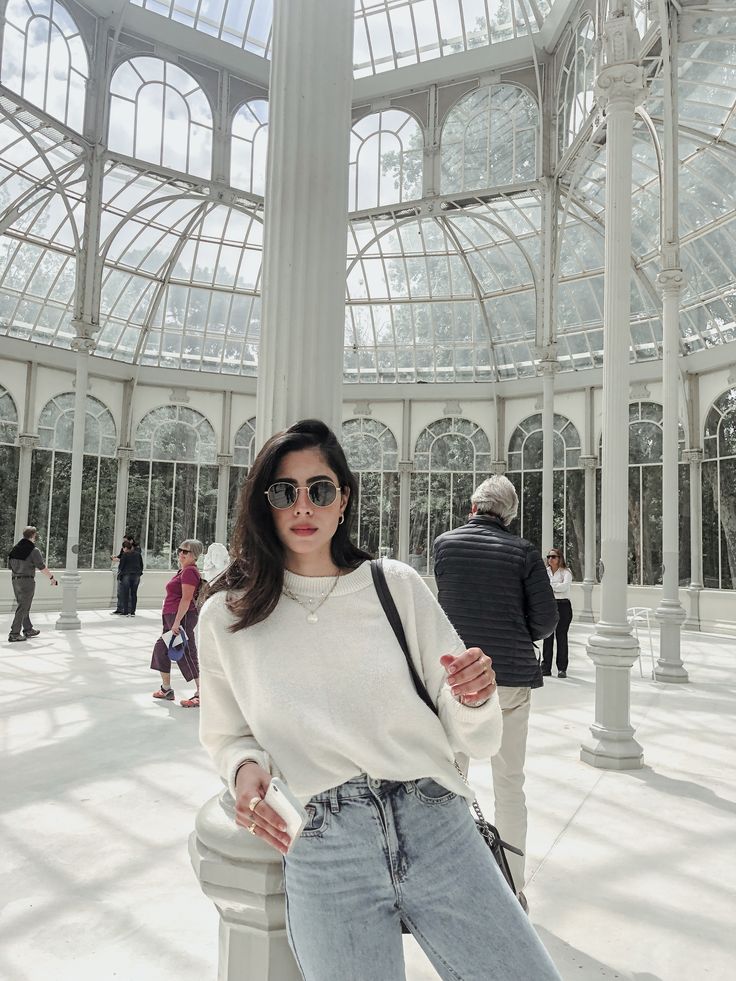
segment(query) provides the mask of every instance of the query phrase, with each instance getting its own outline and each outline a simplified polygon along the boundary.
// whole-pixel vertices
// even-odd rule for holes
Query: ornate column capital
[[[686,283],[686,278],[682,269],[678,268],[667,268],[661,270],[657,276],[657,283],[662,293],[679,294]]]
[[[39,436],[34,434],[18,434],[17,439],[17,445],[23,449],[33,449],[39,445]]]
[[[492,474],[499,475],[504,475],[508,468],[507,459],[492,460],[490,469]]]
[[[77,335],[71,342],[70,346],[73,351],[83,353],[92,354],[96,347],[96,341],[94,337],[99,328],[95,323],[75,318],[70,322]]]
[[[580,455],[578,464],[579,468],[587,471],[590,470],[595,471],[598,465],[598,458],[594,455]]]
[[[616,63],[605,66],[598,75],[595,85],[595,98],[599,105],[608,112],[614,103],[624,103],[633,110],[644,101],[647,94],[647,88],[643,68],[637,64],[629,63]]]
[[[400,461],[398,464],[398,470],[399,474],[409,474],[413,473],[413,461],[410,460],[406,461]]]
[[[702,464],[704,456],[704,452],[702,448],[689,448],[682,451],[682,456],[683,462],[687,462],[691,465],[696,464]]]
[[[233,454],[217,454],[216,462],[219,467],[232,466],[233,462]]]
[[[129,446],[118,446],[116,450],[116,458],[122,462],[130,463],[133,458],[134,449]]]

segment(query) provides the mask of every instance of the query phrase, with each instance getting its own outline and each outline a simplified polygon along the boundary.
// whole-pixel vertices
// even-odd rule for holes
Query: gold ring
[[[255,812],[257,806],[262,802],[262,798],[259,796],[254,796],[250,801],[248,806],[250,811],[253,813]]]
[[[247,830],[248,830],[250,834],[255,836],[255,832],[256,824],[255,822],[252,822],[248,828]]]

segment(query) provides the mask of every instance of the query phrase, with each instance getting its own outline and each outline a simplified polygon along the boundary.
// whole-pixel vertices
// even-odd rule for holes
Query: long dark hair
[[[281,459],[287,454],[309,448],[318,449],[335,474],[341,489],[350,491],[344,514],[344,522],[339,524],[331,541],[331,558],[339,569],[353,569],[371,556],[356,546],[350,539],[353,511],[358,489],[356,478],[350,470],[343,450],[335,435],[323,421],[309,419],[300,421],[268,440],[258,454],[240,492],[236,521],[230,547],[233,560],[228,568],[207,587],[207,596],[223,590],[239,592],[228,599],[228,608],[239,619],[231,628],[233,632],[265,620],[274,611],[282,592],[284,573],[284,547],[275,530],[272,513],[264,492],[274,481]]]

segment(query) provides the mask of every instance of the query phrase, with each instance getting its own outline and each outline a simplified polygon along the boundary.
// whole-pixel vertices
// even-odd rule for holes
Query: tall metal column
[[[65,569],[59,576],[62,589],[61,612],[55,626],[57,630],[81,629],[81,622],[78,615],[78,592],[81,581],[78,571],[78,557],[84,446],[89,365],[89,357],[95,342],[84,338],[78,338],[72,342],[72,348],[76,350],[76,365],[74,419],[67,533],[67,545]]]
[[[630,669],[638,654],[638,644],[627,621],[628,469],[628,401],[629,381],[632,163],[634,108],[645,97],[645,81],[639,61],[639,38],[630,15],[623,9],[623,0],[612,0],[604,31],[605,64],[597,79],[596,96],[606,113],[606,202],[604,307],[603,430],[601,618],[594,633],[589,637],[587,651],[596,666],[595,722],[591,727],[592,739],[581,746],[581,759],[593,766],[611,769],[630,769],[642,766],[642,751],[630,722]]]
[[[551,547],[562,547],[561,543],[554,542],[554,496],[553,492],[554,468],[554,376],[557,369],[557,362],[553,359],[548,359],[542,362],[543,399],[542,418],[543,451],[542,472],[542,540],[539,548],[544,552]]]
[[[274,432],[304,417],[320,417],[338,432],[341,421],[349,148],[353,70],[353,6],[343,0],[275,0],[273,22],[274,36],[270,78],[270,112],[263,262],[263,314],[257,396],[257,443],[259,447]]]
[[[678,466],[679,392],[680,299],[685,275],[680,267],[678,187],[679,154],[677,120],[677,74],[676,70],[677,14],[673,6],[660,0],[659,9],[662,42],[664,135],[662,142],[663,167],[662,182],[662,231],[661,254],[662,268],[657,280],[663,295],[663,450],[662,483],[666,491],[662,496],[663,578],[661,600],[655,615],[660,625],[660,651],[655,671],[657,681],[680,683],[688,682],[688,676],[681,659],[681,626],[687,617],[679,599],[679,470]]]
[[[30,501],[32,457],[33,450],[38,444],[39,438],[34,432],[36,383],[37,379],[37,363],[28,361],[26,368],[26,380],[23,422],[23,431],[18,434],[17,441],[19,448],[19,468],[16,501],[14,541],[18,541],[21,537],[24,529],[34,517],[29,515]]]

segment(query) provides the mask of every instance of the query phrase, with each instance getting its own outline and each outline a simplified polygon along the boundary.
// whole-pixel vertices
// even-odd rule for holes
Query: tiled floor
[[[0,788],[0,860],[3,871],[0,968],[2,981],[108,981],[215,981],[218,914],[200,891],[188,861],[187,840],[198,805],[217,791],[218,781],[196,738],[197,712],[150,699],[157,677],[147,668],[159,621],[154,611],[144,611],[134,620],[120,620],[105,613],[84,612],[82,633],[56,633],[50,614],[37,616],[42,635],[23,645],[0,644]],[[574,624],[571,665],[567,681],[552,679],[534,698],[527,771],[530,814],[528,897],[533,921],[566,981],[614,978],[631,981],[725,981],[735,975],[736,776],[733,768],[736,743],[736,640],[684,633],[682,651],[692,679],[688,686],[662,686],[632,671],[632,721],[645,751],[645,768],[627,774],[595,770],[579,762],[579,746],[593,717],[594,671],[581,646],[589,629]],[[409,981],[437,978],[411,940],[406,942]],[[489,803],[488,766],[477,762],[470,773],[484,803]]]

